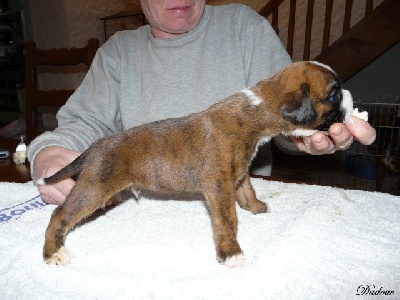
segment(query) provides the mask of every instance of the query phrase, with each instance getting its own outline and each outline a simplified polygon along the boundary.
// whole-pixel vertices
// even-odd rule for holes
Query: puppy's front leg
[[[222,263],[230,267],[238,267],[244,265],[244,256],[237,240],[237,225],[238,221],[237,219],[235,203],[234,186],[232,182],[220,180],[211,188],[205,193],[205,196],[211,215],[213,230],[213,234],[216,250],[217,260]]]
[[[248,210],[254,214],[265,213],[269,211],[267,204],[257,199],[255,192],[251,184],[249,175],[246,175],[242,180],[239,185],[236,191],[236,197],[237,201],[242,208]]]

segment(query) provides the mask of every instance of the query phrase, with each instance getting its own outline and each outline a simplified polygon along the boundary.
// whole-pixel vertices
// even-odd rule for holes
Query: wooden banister
[[[372,14],[373,8],[374,1],[372,0],[367,0],[366,4],[365,15],[366,16],[368,16],[371,12]]]
[[[352,11],[353,4],[353,0],[346,0],[345,8],[345,12],[343,26],[343,34],[347,32],[350,28],[351,15]]]
[[[337,47],[337,41],[331,41],[333,5],[336,4],[333,0],[326,0],[325,9],[314,9],[315,0],[307,0],[307,6],[305,16],[304,38],[304,44],[302,49],[294,49],[294,43],[296,38],[298,39],[296,32],[298,32],[298,23],[304,22],[300,18],[303,16],[297,11],[300,5],[297,0],[270,0],[259,12],[261,15],[270,20],[272,26],[278,35],[287,32],[287,40],[286,49],[293,60],[294,56],[303,60],[318,59],[324,59],[324,52],[329,52],[329,57],[333,57],[331,53],[334,51],[333,47]],[[400,0],[384,0],[374,8],[374,0],[365,0],[365,11],[364,16],[353,25],[352,14],[354,4],[361,2],[350,0],[346,0],[344,9],[340,12],[344,14],[342,28],[341,27],[342,35],[339,39],[343,45],[343,36],[349,36],[354,33],[346,34],[351,30],[355,31],[358,24],[368,22],[367,20],[377,20],[376,14],[383,10],[386,7],[393,7],[399,13],[398,8]],[[314,46],[311,52],[311,42],[316,40],[312,38],[313,30],[313,24],[316,16],[324,18],[323,32],[321,40],[321,53],[314,53],[318,47]],[[397,39],[392,36],[398,26],[396,22],[390,20],[390,41],[385,44],[386,48],[400,40],[400,34]],[[283,22],[279,18],[279,12],[281,16],[289,9],[289,18]],[[346,75],[341,79],[346,80],[354,73],[346,69]],[[380,30],[383,30],[382,35],[386,34],[381,24],[388,24],[381,20],[379,22]],[[336,62],[329,59],[326,63],[334,64]],[[378,47],[379,53],[383,53],[382,47]],[[386,15],[389,16],[389,11],[385,10]],[[357,70],[361,70],[358,65]],[[351,49],[346,49],[347,52]],[[284,31],[283,27],[286,27]]]
[[[303,60],[309,60],[310,58],[311,35],[311,33],[313,20],[314,0],[308,0],[307,10],[306,19],[305,38],[303,56]]]
[[[290,11],[289,15],[288,34],[288,38],[287,51],[292,58],[293,54],[294,34],[295,24],[296,2],[296,1],[297,0],[290,0]]]
[[[328,0],[326,1],[325,16],[324,29],[322,45],[322,51],[323,51],[328,48],[330,38],[331,18],[332,16],[333,0]]]
[[[276,8],[284,1],[282,0],[270,0],[259,12],[259,14],[267,18],[274,10]]]
[[[346,81],[383,53],[400,41],[400,20],[399,16],[400,10],[400,0],[385,0],[363,19],[356,24],[348,31],[337,40],[332,43],[329,47],[314,59],[331,66],[339,75],[342,81]]]

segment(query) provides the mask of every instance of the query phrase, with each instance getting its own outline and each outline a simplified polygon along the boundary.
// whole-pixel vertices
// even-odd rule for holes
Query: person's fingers
[[[351,145],[354,139],[349,129],[343,124],[339,123],[334,123],[329,129],[329,133],[332,140],[336,149],[343,150],[348,149]]]
[[[329,129],[329,136],[328,136],[321,132],[317,132],[309,137],[292,137],[292,141],[296,144],[299,149],[313,155],[329,154],[333,153],[337,150],[344,150],[349,148],[353,142],[355,138],[363,144],[368,145],[373,143],[376,137],[376,131],[369,123],[352,115],[346,123],[347,124],[335,123]]]
[[[355,138],[360,142],[365,145],[369,145],[373,143],[375,141],[376,137],[376,130],[367,122],[357,117],[353,116],[351,116],[346,122],[345,124],[348,129]]]
[[[299,149],[307,153],[314,155],[330,154],[334,152],[335,148],[333,142],[326,136],[322,132],[318,132],[308,137],[291,137],[292,140]]]
[[[73,179],[69,178],[66,179],[61,181],[57,184],[56,188],[61,192],[64,197],[68,196],[71,190],[75,184],[75,182]]]
[[[316,132],[310,137],[306,137],[305,139],[305,143],[307,143],[311,144],[307,147],[311,150],[311,154],[317,155],[326,154],[330,154],[334,152],[335,150],[335,146],[332,140],[322,132]]]
[[[38,186],[38,189],[41,196],[41,199],[45,202],[51,204],[59,205],[63,203],[65,200],[65,196],[58,190],[51,186]]]
[[[303,137],[298,137],[292,136],[290,137],[292,141],[298,148],[298,149],[302,151],[307,152],[306,149],[304,142],[304,141]]]

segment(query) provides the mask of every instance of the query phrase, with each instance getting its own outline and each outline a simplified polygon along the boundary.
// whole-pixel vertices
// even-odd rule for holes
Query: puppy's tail
[[[68,165],[63,168],[53,175],[49,177],[45,178],[41,178],[36,181],[37,186],[38,185],[43,185],[56,183],[64,179],[72,177],[75,181],[78,176],[82,168],[83,163],[86,157],[86,152],[84,152]]]

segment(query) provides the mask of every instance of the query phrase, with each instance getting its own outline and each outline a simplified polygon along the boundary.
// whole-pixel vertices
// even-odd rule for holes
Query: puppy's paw
[[[47,264],[65,265],[70,264],[73,257],[70,253],[65,247],[62,247],[50,257],[46,259],[45,260]]]
[[[245,261],[245,257],[243,253],[241,253],[227,257],[228,258],[222,263],[230,268],[234,268],[243,266]]]
[[[249,211],[250,209],[251,213],[256,214],[262,213],[266,213],[270,211],[268,205],[265,203],[261,201],[258,200],[254,202],[251,205]]]

